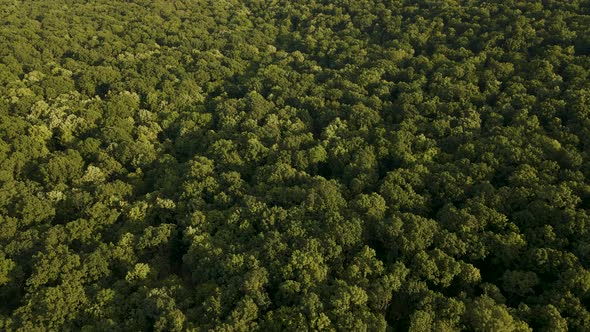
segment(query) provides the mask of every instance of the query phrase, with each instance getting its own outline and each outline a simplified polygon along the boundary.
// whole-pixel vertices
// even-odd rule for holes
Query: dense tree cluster
[[[242,0],[0,1],[0,260],[0,331],[255,331],[383,331],[387,330],[432,331],[583,331],[590,326],[590,0],[479,1],[471,0]]]

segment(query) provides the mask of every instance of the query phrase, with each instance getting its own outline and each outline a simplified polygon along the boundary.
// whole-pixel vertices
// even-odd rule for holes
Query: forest
[[[590,0],[35,0],[0,0],[0,331],[298,331],[590,331]]]

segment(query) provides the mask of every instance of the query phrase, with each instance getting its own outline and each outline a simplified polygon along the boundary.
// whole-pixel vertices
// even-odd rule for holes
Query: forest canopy
[[[590,329],[590,3],[586,0],[355,0],[175,0],[95,0],[0,1],[0,331],[582,331]]]

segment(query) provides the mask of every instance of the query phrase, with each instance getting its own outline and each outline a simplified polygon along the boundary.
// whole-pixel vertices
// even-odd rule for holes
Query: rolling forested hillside
[[[590,0],[334,0],[95,0],[0,0],[0,331],[588,331],[590,325]]]

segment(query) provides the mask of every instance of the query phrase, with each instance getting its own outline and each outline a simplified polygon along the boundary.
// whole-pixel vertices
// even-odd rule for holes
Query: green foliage
[[[290,1],[282,0],[166,1],[162,0],[24,1],[0,0],[3,23],[0,27],[0,315],[1,331],[459,331],[585,331],[590,325],[590,41],[590,1],[382,1]]]

